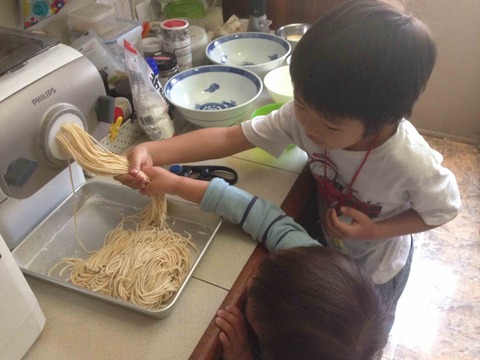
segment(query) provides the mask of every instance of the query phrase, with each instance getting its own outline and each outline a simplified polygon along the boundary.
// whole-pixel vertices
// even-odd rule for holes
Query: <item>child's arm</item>
[[[127,155],[130,165],[129,175],[124,175],[116,177],[115,179],[128,186],[135,189],[139,189],[146,185],[142,177],[137,177],[138,171],[142,166],[163,165],[188,162],[219,158],[231,155],[255,147],[245,137],[240,126],[233,127],[213,128],[202,129],[164,140],[141,143],[130,150]]]
[[[256,240],[266,246],[270,251],[298,246],[318,245],[319,243],[308,235],[302,227],[289,217],[278,207],[263,199],[257,198],[249,193],[230,185],[221,179],[217,178],[209,182],[175,175],[160,167],[145,167],[141,169],[151,178],[151,182],[140,191],[144,194],[167,193],[180,196],[185,199],[199,204],[202,210],[215,213],[226,218],[232,222],[239,225]]]

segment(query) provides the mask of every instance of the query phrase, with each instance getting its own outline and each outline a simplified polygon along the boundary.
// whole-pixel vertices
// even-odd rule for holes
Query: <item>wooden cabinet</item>
[[[316,203],[316,196],[311,197],[316,191],[315,181],[312,177],[308,163],[299,175],[296,181],[287,195],[281,206],[285,213],[293,218],[304,227],[307,232],[314,238],[318,238],[318,228],[317,223],[318,213]],[[224,308],[228,305],[234,305],[243,309],[246,299],[246,289],[249,281],[256,272],[257,268],[268,252],[261,244],[258,244],[221,305],[220,308]],[[218,336],[220,331],[213,318],[190,357],[189,360],[217,360],[221,359],[221,346]]]
[[[271,29],[275,30],[284,25],[291,23],[313,23],[319,17],[340,3],[345,0],[267,0],[267,15],[268,19],[272,20]],[[240,18],[248,18],[247,6],[250,0],[222,0],[223,15],[225,22],[234,14]]]

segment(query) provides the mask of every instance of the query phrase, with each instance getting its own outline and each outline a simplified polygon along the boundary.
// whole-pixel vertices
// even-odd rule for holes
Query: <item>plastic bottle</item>
[[[250,0],[248,6],[249,17],[249,21],[247,27],[247,31],[254,32],[260,32],[269,33],[269,25],[266,13],[267,0]]]

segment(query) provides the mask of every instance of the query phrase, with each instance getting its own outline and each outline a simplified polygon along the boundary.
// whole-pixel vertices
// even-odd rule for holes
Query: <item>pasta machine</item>
[[[98,140],[108,133],[108,124],[99,122],[97,118],[95,108],[98,98],[105,94],[105,86],[97,69],[89,60],[76,50],[60,43],[55,39],[23,31],[0,27],[0,130],[0,233],[11,250],[44,218],[63,200],[72,192],[68,163],[59,150],[55,137],[64,122],[78,123]],[[72,168],[72,176],[75,187],[85,181],[82,170],[75,164]]]

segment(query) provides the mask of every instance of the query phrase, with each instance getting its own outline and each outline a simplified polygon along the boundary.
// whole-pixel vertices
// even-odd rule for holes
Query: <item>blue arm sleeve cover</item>
[[[211,182],[204,196],[200,205],[201,209],[208,212],[213,212],[240,226],[256,240],[264,245],[270,251],[300,246],[320,245],[317,241],[311,238],[302,227],[289,217],[278,207],[263,199],[258,198],[247,192],[230,185],[221,179],[215,178]]]

